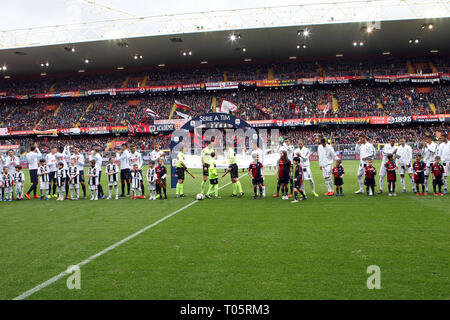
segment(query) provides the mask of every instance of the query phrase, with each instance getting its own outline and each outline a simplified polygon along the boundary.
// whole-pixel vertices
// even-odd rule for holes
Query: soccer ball
[[[202,193],[198,193],[196,197],[197,200],[203,200],[204,197]]]

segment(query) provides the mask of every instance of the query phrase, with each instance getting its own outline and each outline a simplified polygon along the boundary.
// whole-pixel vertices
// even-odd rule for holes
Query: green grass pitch
[[[199,201],[132,239],[81,267],[81,290],[68,290],[66,284],[66,276],[28,297],[28,299],[450,299],[450,197],[416,197],[407,181],[408,193],[403,194],[397,184],[397,197],[355,195],[357,161],[345,161],[344,197],[324,197],[325,185],[316,161],[311,165],[320,197],[312,197],[308,182],[306,188],[309,200],[295,204],[271,197],[276,187],[275,175],[266,175],[267,199],[253,201],[250,178],[245,174],[241,179],[245,194],[243,199],[230,198],[231,184],[220,190],[221,199]],[[186,198],[174,199],[174,191],[169,191],[170,200],[158,201],[122,199],[118,200],[43,201],[35,200],[0,204],[0,299],[12,299],[104,249],[192,202],[200,189],[201,173],[194,170],[197,179],[186,177],[185,188]],[[381,271],[381,290],[368,290],[366,283],[369,276],[366,271],[369,265],[378,265]],[[228,176],[220,180],[220,186],[229,182]]]

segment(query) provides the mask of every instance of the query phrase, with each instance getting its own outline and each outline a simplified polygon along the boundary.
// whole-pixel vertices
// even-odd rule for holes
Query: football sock
[[[184,193],[184,184],[181,184],[180,187],[180,194],[183,195]]]
[[[294,191],[294,196],[295,200],[298,200],[298,192],[296,191]]]
[[[261,186],[259,186],[260,194],[260,196],[263,196],[263,187]]]
[[[363,190],[363,179],[362,175],[357,177],[358,178],[358,182],[360,187],[360,190]]]
[[[214,185],[210,184],[208,189],[207,194],[208,195],[211,193],[213,186]]]
[[[130,182],[127,181],[127,194],[130,195],[130,186],[131,188]]]
[[[204,194],[204,190],[206,183],[206,181],[202,181],[201,184],[201,193]],[[234,189],[233,192],[234,194]],[[234,188],[234,185],[233,186]]]
[[[312,192],[315,193],[315,185],[314,181],[311,180],[310,183]]]
[[[405,189],[405,181],[404,177],[400,177],[400,181],[403,189]]]
[[[86,196],[86,188],[85,183],[81,183],[82,188],[84,196],[85,198]]]
[[[217,198],[218,196],[218,184],[215,184],[214,187],[214,193]]]
[[[255,184],[253,188],[254,188],[254,195],[257,196],[257,187]]]
[[[241,193],[243,192],[242,186],[240,182],[241,181],[237,181],[236,183],[238,192]]]
[[[275,193],[279,193],[280,189],[281,186],[279,181],[278,180],[277,187],[277,192]]]
[[[125,181],[121,180],[121,189],[123,195],[125,192]]]

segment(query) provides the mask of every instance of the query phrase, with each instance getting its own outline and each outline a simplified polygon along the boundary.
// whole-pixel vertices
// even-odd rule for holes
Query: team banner
[[[204,86],[206,89],[207,90],[218,90],[233,89],[237,89],[239,86],[239,82],[216,82],[212,83],[205,83]]]
[[[370,118],[369,116],[370,122],[369,120],[370,124],[393,124],[404,123],[408,123],[412,122],[412,116],[371,116]]]
[[[450,114],[435,114],[431,115],[412,115],[412,118],[414,122],[450,122]]]
[[[238,89],[240,85],[244,86],[267,87],[276,87],[302,85],[325,84],[342,84],[349,83],[350,80],[371,80],[381,83],[400,83],[404,82],[421,83],[438,83],[441,81],[450,81],[450,75],[447,73],[432,73],[430,74],[414,74],[392,75],[378,75],[370,77],[360,76],[324,77],[301,78],[297,79],[279,80],[260,80],[240,81],[218,82],[190,84],[178,84],[162,86],[139,87],[131,88],[109,88],[80,91],[72,91],[49,93],[39,93],[27,95],[7,95],[7,92],[0,92],[0,99],[11,99],[22,100],[36,98],[36,99],[51,98],[76,97],[103,95],[109,95],[113,96],[120,95],[143,94],[147,92],[191,91],[198,90],[219,90]]]
[[[4,136],[9,135],[8,130],[8,128],[0,128],[0,136]]]

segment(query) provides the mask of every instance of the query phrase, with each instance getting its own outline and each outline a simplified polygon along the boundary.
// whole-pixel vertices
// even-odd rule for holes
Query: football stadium
[[[227,300],[448,300],[450,296],[450,199],[447,182],[450,165],[450,4],[446,1],[362,1],[217,1],[192,3],[133,1],[46,0],[7,4],[2,12],[11,12],[0,25],[0,257],[0,300],[180,300],[184,301]],[[270,315],[269,305],[247,304],[214,311],[227,315]],[[201,315],[202,309],[177,309],[176,315]]]

